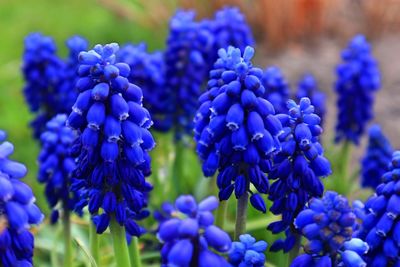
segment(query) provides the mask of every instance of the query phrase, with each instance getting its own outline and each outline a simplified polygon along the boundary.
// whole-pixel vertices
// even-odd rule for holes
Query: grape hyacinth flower
[[[70,152],[71,147],[76,138],[76,133],[71,129],[65,125],[67,117],[64,113],[56,116],[46,124],[47,130],[41,134],[41,138],[42,148],[38,160],[39,164],[38,181],[45,184],[45,194],[48,202],[52,210],[51,221],[53,223],[57,222],[59,215],[59,208],[63,208],[65,213],[73,209],[75,205],[79,200],[77,195],[71,196],[69,189],[70,180],[73,172],[76,166],[74,158],[71,157]]]
[[[357,225],[356,216],[349,204],[346,198],[333,191],[327,191],[321,199],[315,198],[311,199],[307,208],[299,213],[295,221],[294,226],[309,240],[304,247],[305,254],[308,254],[308,261],[313,262],[325,261],[330,263],[326,266],[338,266],[339,259],[338,257],[340,254],[342,262],[352,262],[363,263],[363,265],[347,265],[352,267],[359,266],[366,266],[359,254],[357,259],[353,259],[354,255],[347,255],[345,242],[352,240],[353,231]],[[363,243],[365,248],[362,254],[366,252],[369,247],[360,240],[357,241]],[[304,260],[307,256],[300,256]],[[294,266],[308,266],[299,264]],[[350,242],[358,242],[354,240]],[[345,248],[343,251],[343,245]]]
[[[400,151],[394,151],[389,169],[382,177],[382,183],[376,187],[376,193],[367,200],[365,204],[365,209],[366,215],[357,237],[367,242],[370,248],[365,258],[368,265],[374,267],[386,266],[390,267],[400,265],[399,255],[400,247],[400,198],[398,189],[400,184],[399,180],[400,164]]]
[[[253,35],[244,15],[240,12],[239,8],[235,7],[224,7],[216,12],[214,19],[211,23],[215,40],[214,50],[217,51],[221,48],[227,48],[231,46],[241,49],[239,50],[243,52],[246,46],[254,46],[255,43]],[[216,59],[214,56],[214,62]]]
[[[250,266],[253,267],[263,267],[266,259],[264,253],[267,248],[267,243],[262,240],[256,242],[255,238],[248,234],[244,234],[239,237],[240,242],[232,242],[232,247],[229,253],[229,261],[232,265],[234,267]]]
[[[195,15],[194,11],[178,11],[173,17],[170,22],[170,30],[165,53],[166,83],[166,96],[170,96],[166,102],[170,105],[165,112],[171,116],[172,124],[175,128],[175,140],[180,140],[185,133],[192,133],[193,127],[193,118],[196,112],[198,98],[201,93],[203,83],[205,83],[209,69],[209,58],[211,54],[213,43],[213,37],[207,23],[203,23],[194,21]]]
[[[368,187],[375,189],[381,182],[381,178],[384,173],[387,172],[393,151],[390,143],[383,133],[379,125],[372,125],[369,130],[369,139],[367,149],[364,157],[362,160],[361,176],[362,180],[362,187]]]
[[[120,62],[124,62],[130,66],[130,72],[128,79],[131,83],[135,84],[142,89],[144,97],[144,106],[151,113],[154,124],[153,129],[164,132],[171,128],[172,124],[171,116],[168,116],[168,108],[170,108],[168,90],[165,89],[165,70],[163,54],[159,52],[151,53],[147,51],[147,47],[145,43],[141,43],[137,45],[129,44],[122,47],[117,54],[117,58]]]
[[[41,133],[45,128],[46,122],[58,112],[61,104],[59,100],[58,88],[63,81],[60,71],[64,70],[64,63],[56,54],[57,49],[54,40],[50,37],[45,36],[40,33],[32,33],[27,36],[24,42],[25,46],[22,69],[25,81],[25,85],[23,90],[26,101],[31,111],[36,113],[36,117],[31,123],[34,133],[34,138],[39,138]]]
[[[103,233],[115,219],[120,226],[124,226],[128,234],[132,236],[140,236],[144,230],[135,221],[146,217],[149,213],[145,208],[147,204],[147,193],[153,188],[144,178],[150,174],[150,157],[148,153],[155,145],[152,135],[148,130],[152,123],[149,113],[142,105],[142,92],[140,88],[127,80],[131,70],[128,65],[116,61],[116,53],[119,48],[118,44],[113,43],[105,45],[96,45],[92,51],[79,53],[80,65],[78,71],[80,78],[77,82],[76,86],[80,92],[67,121],[68,125],[74,129],[78,130],[80,134],[73,147],[73,154],[77,159],[77,167],[72,181],[71,190],[75,192],[82,190],[86,192],[85,200],[88,201],[88,209],[93,218],[98,233]],[[79,209],[83,207],[82,202],[77,208]]]
[[[278,116],[284,127],[283,132],[279,137],[282,148],[273,158],[273,166],[268,178],[274,181],[269,192],[269,198],[273,203],[269,210],[274,214],[282,216],[281,220],[270,224],[267,228],[274,233],[279,233],[285,231],[287,237],[284,241],[280,239],[274,242],[270,249],[274,251],[283,249],[286,253],[293,247],[297,239],[293,225],[294,220],[299,212],[303,210],[306,203],[313,197],[318,197],[322,196],[324,188],[320,178],[327,176],[331,173],[330,162],[323,156],[323,149],[319,141],[319,136],[322,132],[320,125],[320,118],[314,112],[314,108],[308,98],[302,98],[298,106],[293,100],[289,100],[287,104],[288,114],[279,114]]]
[[[175,206],[166,203],[163,210],[158,214],[165,214],[164,217],[156,216],[161,219],[157,236],[163,244],[161,251],[162,267],[173,266],[187,267],[192,266],[206,267],[210,266],[227,267],[231,265],[220,255],[215,252],[224,253],[228,252],[231,247],[231,240],[228,234],[219,228],[213,225],[214,221],[214,217],[212,213],[218,206],[218,200],[212,196],[205,199],[197,204],[194,198],[190,195],[182,195],[176,199]]]
[[[381,84],[380,72],[376,61],[371,52],[371,46],[363,35],[356,35],[350,42],[348,46],[342,53],[341,57],[344,62],[338,65],[336,70],[337,76],[337,80],[335,86],[335,90],[338,95],[337,103],[338,109],[338,117],[336,127],[336,136],[335,141],[338,142],[344,140],[358,144],[361,135],[364,133],[366,125],[373,115],[374,92],[380,88]]]
[[[365,262],[362,257],[369,250],[368,244],[360,239],[356,238],[352,238],[348,241],[344,241],[342,248],[336,252],[332,257],[328,254],[329,255],[320,256],[316,254],[303,254],[296,257],[291,263],[290,267],[318,267],[322,266],[327,267],[365,267],[367,266]]]
[[[0,200],[1,198],[0,207],[1,212],[0,219],[1,226],[0,239],[0,265],[6,267],[24,266],[29,267],[34,265],[32,261],[34,246],[34,235],[29,231],[30,225],[37,225],[43,220],[44,216],[35,204],[35,198],[31,189],[27,184],[23,183],[20,179],[26,175],[27,171],[26,167],[22,164],[8,159],[14,150],[12,143],[5,141],[6,133],[0,130]]]
[[[238,48],[229,47],[227,50],[223,49],[218,50],[220,58],[216,61],[214,68],[210,73],[210,79],[208,83],[208,90],[199,98],[201,104],[195,118],[195,139],[197,143],[197,151],[200,158],[203,162],[202,170],[206,177],[211,177],[218,171],[217,183],[219,190],[219,200],[227,200],[234,191],[237,199],[243,196],[247,199],[247,194],[251,194],[250,201],[253,207],[266,213],[266,207],[264,201],[260,195],[251,191],[250,187],[251,183],[258,192],[264,194],[268,193],[269,184],[265,173],[270,171],[270,156],[279,146],[278,136],[282,130],[282,125],[275,115],[273,105],[263,97],[265,90],[260,81],[262,74],[262,70],[253,66],[250,60],[254,54],[253,47],[247,47],[242,54]]]
[[[262,83],[265,89],[265,98],[270,102],[271,102],[274,107],[277,114],[283,113],[287,113],[287,108],[286,103],[289,98],[289,91],[290,91],[288,83],[285,78],[280,68],[274,66],[267,68],[264,72],[262,79]]]
[[[298,87],[296,96],[297,100],[299,100],[304,97],[308,97],[311,101],[312,102],[315,109],[315,114],[317,114],[321,119],[321,125],[322,125],[324,117],[326,113],[326,96],[324,92],[320,91],[318,84],[316,80],[313,75],[309,74],[305,74],[298,83]]]

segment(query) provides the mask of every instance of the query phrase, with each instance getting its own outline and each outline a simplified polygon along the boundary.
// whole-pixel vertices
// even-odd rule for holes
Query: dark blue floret
[[[367,149],[361,163],[362,163],[361,173],[362,183],[362,187],[370,187],[374,189],[381,183],[381,178],[384,173],[388,171],[389,164],[393,151],[393,149],[388,139],[384,135],[379,125],[372,125],[369,130],[369,139]]]
[[[275,111],[271,103],[263,97],[265,89],[261,83],[262,70],[253,66],[251,62],[254,52],[253,48],[247,47],[242,54],[238,48],[229,47],[227,50],[219,49],[219,57],[210,73],[210,79],[208,83],[208,89],[199,99],[200,105],[195,118],[195,139],[197,143],[197,151],[203,163],[203,174],[208,177],[213,176],[218,170],[217,184],[220,191],[219,196],[220,200],[227,200],[234,191],[236,198],[240,198],[245,192],[250,192],[251,196],[250,200],[252,205],[262,212],[266,211],[265,203],[260,195],[251,193],[250,184],[254,186],[255,190],[263,194],[268,193],[269,185],[268,180],[265,174],[270,171],[270,155],[281,146],[277,137],[282,131],[282,124],[275,115]]]
[[[165,131],[172,127],[172,117],[167,115],[170,113],[171,103],[168,102],[169,97],[168,92],[165,87],[165,70],[163,54],[159,52],[151,53],[147,51],[146,44],[142,43],[137,45],[129,44],[126,45],[121,48],[117,55],[118,60],[129,65],[130,71],[128,78],[130,82],[140,87],[143,92],[143,104],[149,111],[151,113],[154,124],[153,129],[160,131]]]
[[[240,241],[236,241],[232,243],[232,247],[229,253],[229,262],[235,267],[249,266],[250,267],[263,267],[266,260],[264,252],[267,248],[267,243],[262,240],[256,242],[255,238],[248,234],[244,234],[239,237]]]
[[[269,194],[269,198],[273,203],[270,210],[273,214],[282,215],[282,219],[269,225],[268,229],[274,233],[279,233],[285,231],[287,237],[285,241],[279,240],[274,243],[270,249],[274,251],[282,249],[286,252],[292,248],[296,240],[294,233],[293,222],[298,213],[302,210],[310,198],[322,196],[324,188],[320,178],[327,176],[331,173],[330,162],[323,156],[323,149],[319,141],[319,136],[322,132],[320,125],[320,119],[318,115],[314,114],[314,108],[308,98],[302,98],[298,106],[292,99],[287,102],[288,114],[279,114],[278,117],[284,126],[283,133],[279,137],[282,148],[273,158],[273,166],[268,178],[275,181],[271,186]]]
[[[277,114],[283,113],[287,114],[287,108],[286,103],[289,98],[289,93],[290,89],[288,83],[285,78],[280,68],[274,66],[267,68],[264,72],[262,79],[262,83],[265,89],[265,98],[270,102],[271,102],[274,107]]]
[[[0,130],[0,216],[1,229],[0,236],[0,265],[6,267],[24,266],[29,267],[34,266],[32,261],[34,246],[34,238],[32,234],[29,230],[30,225],[40,224],[44,216],[35,204],[35,198],[31,189],[27,184],[23,183],[20,179],[26,175],[27,169],[23,164],[7,159],[13,153],[14,149],[13,145],[9,142],[5,141],[6,133]]]
[[[380,88],[381,82],[380,72],[376,61],[371,52],[371,46],[363,35],[357,35],[350,41],[349,45],[342,53],[342,57],[343,63],[339,64],[336,70],[337,76],[337,80],[335,85],[335,89],[338,95],[337,103],[338,109],[338,120],[336,126],[336,141],[346,140],[358,144],[360,136],[364,133],[366,125],[373,115],[374,92]]]
[[[327,191],[322,199],[313,198],[309,201],[308,207],[299,213],[295,221],[294,225],[308,241],[303,248],[306,254],[297,257],[291,264],[292,267],[323,266],[335,266],[358,267],[367,266],[361,257],[368,251],[368,245],[360,239],[352,238],[353,232],[357,227],[356,215],[352,210],[346,198],[332,191]],[[327,265],[321,265],[323,261]]]
[[[194,21],[195,15],[194,11],[178,11],[172,18],[170,22],[170,30],[165,53],[166,81],[166,94],[169,98],[165,101],[170,105],[165,112],[170,118],[164,118],[167,120],[173,120],[171,126],[175,126],[175,139],[178,140],[186,133],[191,133],[193,128],[193,118],[198,104],[197,100],[200,94],[202,86],[206,79],[210,67],[208,62],[211,60],[214,40],[208,23]]]
[[[205,267],[210,266],[227,267],[231,265],[220,255],[215,252],[224,253],[228,252],[231,247],[231,240],[228,234],[219,228],[213,225],[214,221],[214,217],[212,213],[218,206],[218,200],[214,197],[209,197],[197,204],[194,198],[189,195],[183,195],[177,198],[174,205],[167,203],[163,204],[162,210],[156,213],[156,218],[160,223],[157,236],[163,244],[161,251],[162,267],[173,266],[180,266],[184,267],[195,266]]]
[[[22,69],[25,81],[24,92],[25,98],[31,111],[36,113],[36,117],[31,123],[34,133],[35,138],[39,139],[41,133],[45,130],[45,126],[48,121],[57,114],[65,113],[69,113],[77,95],[77,91],[74,86],[77,78],[77,73],[76,73],[78,62],[77,56],[79,52],[86,49],[87,43],[83,38],[76,36],[71,38],[66,42],[69,50],[69,57],[65,61],[57,56],[57,49],[55,43],[52,38],[43,35],[39,33],[32,33],[25,38],[25,46]]]
[[[46,131],[41,134],[41,139],[42,148],[38,159],[39,167],[38,178],[39,182],[46,184],[45,189],[45,194],[50,207],[52,208],[51,222],[54,223],[57,221],[60,208],[68,210],[72,210],[76,204],[80,202],[79,195],[75,194],[71,195],[70,192],[69,187],[73,172],[76,166],[75,160],[70,154],[71,147],[77,137],[75,132],[65,125],[67,116],[61,113],[49,121],[46,125]]]
[[[400,265],[399,255],[400,243],[400,183],[399,179],[400,167],[400,152],[396,150],[393,154],[391,163],[389,167],[389,171],[382,176],[382,183],[376,187],[376,193],[367,200],[365,204],[365,216],[361,229],[358,233],[358,237],[367,242],[370,248],[365,260],[369,266],[386,266],[391,267]]]
[[[305,74],[301,79],[298,84],[297,92],[296,97],[299,100],[304,97],[308,97],[311,101],[312,102],[315,109],[315,114],[317,114],[321,119],[321,125],[323,124],[323,120],[326,112],[326,94],[320,90],[317,82],[313,75],[309,74]]]
[[[88,202],[88,208],[97,227],[97,232],[101,233],[107,229],[110,220],[113,216],[120,225],[125,227],[129,235],[138,236],[145,231],[134,222],[145,217],[150,213],[145,209],[147,205],[147,194],[153,188],[145,179],[151,172],[149,151],[154,147],[155,143],[149,129],[152,123],[149,113],[142,105],[142,93],[139,87],[129,82],[128,77],[130,70],[129,65],[116,61],[116,53],[119,48],[116,43],[104,45],[96,45],[93,50],[79,53],[79,66],[78,73],[80,77],[76,84],[80,92],[67,121],[67,125],[79,131],[79,136],[74,145],[72,153],[77,159],[77,165],[72,182],[71,190],[78,193],[82,190],[86,193],[83,199]],[[82,201],[75,207],[78,211],[83,208],[86,203]]]

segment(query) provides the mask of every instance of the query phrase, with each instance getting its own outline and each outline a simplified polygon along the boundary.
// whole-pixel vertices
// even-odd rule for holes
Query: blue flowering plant
[[[324,189],[321,179],[331,173],[330,163],[323,153],[323,148],[319,141],[319,137],[322,132],[319,116],[314,113],[314,107],[308,98],[302,98],[298,104],[291,99],[287,103],[288,114],[279,114],[278,117],[283,126],[283,132],[279,137],[282,149],[274,155],[272,167],[268,177],[273,181],[270,189],[268,197],[273,203],[269,210],[274,214],[281,215],[281,220],[271,223],[267,228],[273,233],[285,232],[286,236],[285,240],[278,239],[271,247],[272,251],[280,250],[282,249],[286,252],[290,251],[297,241],[297,232],[293,225],[295,218],[304,208],[306,203],[313,197],[318,197],[322,196]]]
[[[374,189],[381,183],[381,178],[383,174],[387,172],[389,167],[389,163],[392,157],[393,149],[389,141],[384,134],[380,126],[375,124],[370,127],[368,133],[368,144],[366,149],[365,154],[361,162],[362,166],[361,170],[362,186],[367,187]]]
[[[289,99],[290,90],[289,85],[280,68],[276,67],[277,66],[273,66],[265,69],[262,78],[262,83],[265,88],[265,98],[272,103],[274,107],[277,114],[283,113],[287,113],[287,107],[286,103]]]
[[[28,173],[25,165],[7,158],[14,152],[14,148],[13,144],[7,141],[5,132],[0,130],[0,212],[0,222],[1,226],[0,237],[0,265],[6,267],[13,267],[18,266],[29,267],[33,266],[34,237],[30,230],[31,225],[37,225],[41,223],[44,217],[42,213],[35,203],[35,198],[32,190],[28,185],[20,180]]]
[[[271,170],[270,157],[274,151],[280,148],[280,143],[277,137],[282,131],[282,126],[271,103],[263,97],[265,89],[261,83],[262,70],[253,66],[251,59],[255,53],[253,47],[248,47],[242,52],[237,48],[230,47],[226,50],[219,49],[219,57],[210,73],[210,79],[208,83],[208,89],[200,98],[200,106],[195,118],[195,139],[197,143],[197,151],[203,162],[202,168],[204,175],[208,177],[212,176],[218,171],[216,182],[219,189],[219,197],[221,201],[229,199],[233,191],[237,199],[246,202],[250,193],[250,203],[257,209],[265,213],[266,207],[264,201],[259,193],[266,194],[269,188],[268,177],[264,174]],[[253,193],[251,185],[255,188]],[[248,205],[242,203],[244,207]]]
[[[230,249],[232,244],[231,239],[228,234],[221,229],[214,225],[214,217],[212,213],[218,206],[218,200],[214,197],[209,197],[197,203],[193,196],[189,195],[182,195],[177,198],[174,205],[165,203],[162,210],[157,213],[156,218],[159,222],[159,227],[157,236],[163,244],[161,250],[162,266],[179,266],[183,267],[196,266],[204,267],[211,266],[229,267],[229,263],[218,253],[227,253]]]
[[[256,267],[263,267],[265,263],[266,259],[264,253],[267,248],[267,243],[262,240],[258,241],[257,242],[255,238],[248,234],[244,234],[239,237],[239,241],[232,242],[232,247],[229,253],[229,262],[235,267],[249,266]]]

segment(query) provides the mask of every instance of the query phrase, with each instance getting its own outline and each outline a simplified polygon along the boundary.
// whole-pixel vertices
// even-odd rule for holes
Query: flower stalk
[[[129,256],[128,248],[126,240],[125,229],[118,224],[115,218],[113,218],[110,223],[110,230],[112,238],[113,244],[116,263],[116,267],[127,267],[131,266],[131,264]]]
[[[248,193],[247,191],[243,193],[243,195],[238,199],[237,204],[236,216],[235,229],[235,235],[234,233],[235,240],[238,240],[240,235],[244,234],[246,231],[247,207],[248,209]]]

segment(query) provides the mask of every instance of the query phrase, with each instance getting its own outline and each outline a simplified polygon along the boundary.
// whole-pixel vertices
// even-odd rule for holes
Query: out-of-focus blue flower
[[[219,228],[213,225],[214,219],[212,212],[218,207],[218,200],[214,197],[209,197],[197,204],[194,198],[189,195],[182,195],[176,199],[175,205],[169,204],[164,204],[162,209],[156,217],[160,224],[157,236],[163,244],[161,251],[162,262],[162,266],[177,266],[181,267],[198,266],[205,267],[210,266],[227,267],[231,265],[220,255],[214,252],[214,250],[220,253],[226,253],[231,247],[231,240],[228,234]]]
[[[361,229],[358,233],[357,237],[367,242],[370,248],[365,260],[369,266],[398,266],[400,263],[399,257],[400,243],[400,225],[399,221],[400,209],[399,179],[400,167],[400,151],[394,151],[389,169],[382,177],[382,183],[376,187],[376,193],[365,202],[365,216]]]
[[[128,79],[131,83],[138,85],[142,89],[144,97],[143,104],[149,111],[151,113],[154,124],[153,129],[160,131],[166,131],[172,126],[172,118],[169,116],[171,103],[168,102],[169,98],[168,91],[165,87],[165,70],[163,54],[159,52],[152,53],[148,52],[146,44],[142,43],[137,45],[129,44],[126,45],[121,48],[117,55],[118,60],[128,64],[131,70]]]
[[[369,130],[369,139],[367,149],[361,163],[362,163],[361,171],[362,185],[364,187],[370,187],[374,190],[381,182],[381,178],[384,173],[387,172],[393,151],[393,149],[388,139],[386,138],[381,129],[379,125],[372,125]]]
[[[122,226],[124,226],[129,235],[138,236],[144,231],[135,221],[146,217],[149,213],[145,208],[147,204],[147,194],[153,187],[144,179],[151,173],[149,151],[154,147],[155,143],[151,134],[148,130],[152,123],[149,113],[142,105],[142,92],[140,88],[127,80],[131,70],[128,65],[116,61],[116,53],[119,48],[118,44],[96,45],[93,50],[79,53],[79,66],[78,73],[80,78],[75,85],[80,92],[67,121],[69,126],[79,131],[80,134],[73,147],[73,154],[77,159],[77,165],[71,187],[72,192],[86,191],[85,197],[75,208],[80,211],[88,200],[88,208],[93,217],[93,221],[97,227],[97,232],[101,233],[106,230],[112,217]]]
[[[23,183],[20,179],[26,175],[27,169],[23,164],[7,159],[13,153],[14,149],[13,145],[9,142],[5,141],[6,133],[0,130],[0,208],[1,212],[0,219],[1,228],[0,235],[0,265],[6,267],[24,266],[28,267],[33,266],[32,258],[34,246],[34,236],[29,232],[30,225],[38,224],[42,221],[44,216],[35,204],[35,198],[31,189],[27,184]]]
[[[293,262],[291,266],[319,266],[321,260],[326,262],[328,266],[341,266],[352,267],[367,266],[362,259],[362,255],[366,253],[368,249],[368,245],[360,239],[352,238],[353,231],[357,226],[356,216],[349,204],[346,198],[332,191],[327,191],[322,199],[314,198],[310,200],[308,207],[299,213],[295,221],[294,225],[308,241],[304,246],[304,251],[308,256],[301,256]]]
[[[256,242],[255,238],[248,234],[244,234],[239,237],[240,242],[236,241],[232,243],[232,247],[229,253],[229,262],[235,267],[240,267],[244,266],[253,267],[263,267],[266,259],[264,253],[267,248],[267,243],[262,240]]]
[[[65,125],[67,117],[64,113],[56,116],[46,124],[47,130],[41,134],[41,139],[42,148],[38,159],[39,165],[38,178],[39,182],[46,184],[45,189],[45,194],[49,204],[52,209],[51,222],[55,223],[59,216],[59,208],[71,210],[74,208],[76,202],[80,201],[79,196],[75,194],[71,195],[69,188],[70,180],[73,172],[76,166],[74,158],[71,157],[70,152],[71,147],[76,138],[76,133],[71,129]]]
[[[322,196],[324,188],[320,178],[331,174],[330,162],[323,156],[323,149],[319,141],[319,136],[322,132],[320,125],[320,119],[318,115],[314,114],[314,108],[308,98],[302,98],[298,106],[294,100],[289,100],[287,104],[288,114],[279,114],[278,117],[284,126],[283,133],[279,137],[282,148],[273,158],[273,166],[268,178],[275,181],[271,186],[269,194],[269,198],[273,203],[270,210],[273,214],[282,215],[281,220],[270,224],[267,228],[274,233],[285,231],[287,237],[284,241],[279,239],[271,246],[271,250],[274,251],[282,249],[286,252],[292,248],[296,241],[296,237],[292,232],[293,228],[292,225],[296,216],[305,206],[309,199]]]
[[[277,137],[282,131],[282,124],[275,115],[275,111],[271,103],[264,98],[265,88],[261,85],[262,70],[253,66],[251,62],[254,52],[253,48],[247,47],[242,54],[238,48],[229,47],[227,50],[223,49],[218,50],[220,58],[216,61],[214,68],[210,73],[210,79],[208,83],[208,89],[199,99],[200,105],[195,118],[195,139],[197,143],[197,152],[203,163],[203,172],[205,176],[212,177],[218,169],[217,185],[220,191],[219,196],[220,200],[227,200],[234,191],[238,199],[246,192],[251,192],[250,202],[258,210],[265,212],[267,208],[260,194],[253,194],[250,189],[250,183],[259,193],[268,194],[269,183],[265,173],[270,172],[270,156],[280,145]]]
[[[40,33],[31,33],[25,39],[25,46],[22,69],[25,81],[24,92],[25,98],[31,111],[36,113],[36,117],[31,123],[34,133],[35,138],[39,139],[40,135],[45,129],[46,123],[57,114],[65,113],[69,113],[78,93],[74,86],[77,78],[77,71],[78,61],[77,57],[78,53],[87,47],[87,43],[83,38],[76,36],[68,39],[67,44],[69,51],[69,57],[65,61],[57,56],[57,49],[55,43],[51,37],[45,36]]]
[[[320,91],[318,84],[316,80],[313,75],[309,74],[307,74],[302,77],[298,83],[297,93],[296,96],[298,100],[299,100],[304,97],[308,97],[311,101],[312,102],[315,109],[315,114],[317,114],[321,119],[321,126],[326,112],[326,96],[324,92]]]
[[[167,115],[164,119],[172,121],[171,127],[175,127],[175,139],[178,140],[186,133],[192,133],[193,125],[193,118],[195,114],[198,102],[197,101],[201,93],[201,88],[206,79],[210,67],[208,63],[212,55],[212,51],[214,40],[208,23],[198,22],[194,21],[195,15],[194,11],[183,11],[179,10],[172,18],[170,22],[170,30],[165,52],[166,86],[167,91],[165,95],[169,97],[166,101],[169,105],[165,112]]]
[[[274,107],[277,114],[283,113],[287,114],[287,107],[286,103],[289,98],[289,91],[290,91],[288,83],[283,75],[281,69],[275,66],[267,68],[264,72],[262,79],[262,83],[265,89],[265,98],[272,103]]]
[[[227,48],[231,46],[241,49],[239,50],[243,52],[246,46],[254,46],[255,42],[250,28],[246,21],[245,16],[240,12],[239,8],[235,7],[224,7],[216,12],[214,19],[212,22],[213,33],[215,37],[215,44],[214,48],[216,52],[221,48]]]
[[[336,141],[346,140],[358,144],[360,136],[364,133],[366,125],[373,115],[374,92],[380,88],[381,83],[380,72],[376,61],[371,52],[371,46],[363,35],[356,35],[350,42],[348,46],[342,53],[342,59],[344,62],[338,65],[336,72],[338,77],[335,85],[335,89],[338,95],[337,103],[338,109],[338,117],[336,127]]]

